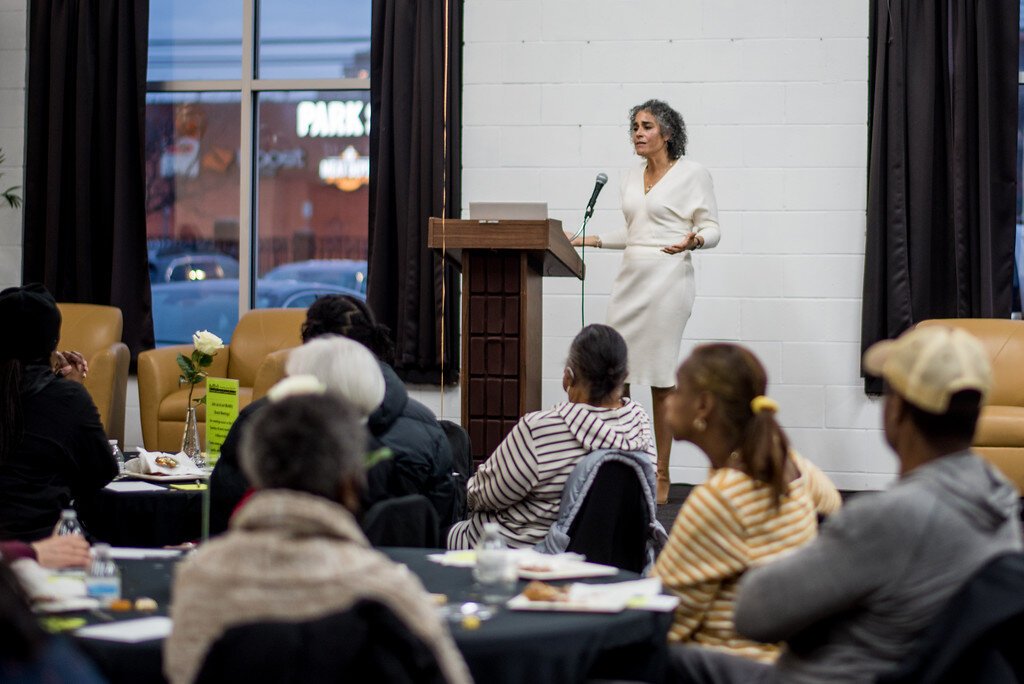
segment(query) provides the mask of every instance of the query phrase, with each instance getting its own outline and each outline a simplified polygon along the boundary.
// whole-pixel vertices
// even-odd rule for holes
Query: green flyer
[[[207,462],[210,466],[214,466],[219,457],[221,446],[238,415],[238,400],[239,384],[238,380],[209,377],[206,381],[207,386],[206,403],[206,442]]]

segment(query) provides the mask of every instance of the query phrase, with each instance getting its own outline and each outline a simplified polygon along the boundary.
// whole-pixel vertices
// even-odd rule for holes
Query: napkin
[[[126,470],[143,474],[149,474],[183,476],[195,476],[200,477],[204,475],[204,471],[196,466],[184,453],[171,454],[162,452],[152,452],[140,449],[138,458],[126,463]],[[170,457],[176,461],[178,465],[171,467],[156,464],[156,459],[163,456]]]

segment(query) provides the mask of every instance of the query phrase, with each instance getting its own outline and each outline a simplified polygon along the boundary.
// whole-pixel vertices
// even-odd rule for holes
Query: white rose
[[[218,336],[208,331],[197,331],[193,336],[193,341],[195,349],[204,354],[211,356],[215,355],[217,351],[223,348],[223,341]]]
[[[312,375],[297,375],[287,377],[278,382],[268,391],[267,395],[271,401],[276,402],[287,397],[308,394],[316,394],[318,395],[326,393],[326,387],[319,379]]]

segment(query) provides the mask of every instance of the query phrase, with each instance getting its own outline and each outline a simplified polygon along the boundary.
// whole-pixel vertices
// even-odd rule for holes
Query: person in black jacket
[[[450,441],[443,427],[427,407],[409,396],[404,385],[391,366],[394,358],[394,347],[387,327],[377,323],[372,313],[363,301],[344,295],[327,295],[318,298],[309,308],[302,330],[303,343],[323,335],[340,335],[361,343],[377,357],[386,386],[383,402],[368,418],[369,451],[387,447],[393,456],[373,466],[367,473],[367,485],[362,502],[364,509],[384,499],[411,494],[422,494],[428,498],[438,514],[442,537],[449,526],[465,516],[465,486],[459,483],[469,477],[465,466],[455,467]],[[232,512],[250,486],[239,468],[237,450],[242,428],[267,402],[261,398],[242,411],[225,440],[211,480],[211,534],[224,532]]]
[[[52,296],[39,284],[0,291],[0,321],[4,322],[6,334],[0,338],[0,539],[33,542],[51,534],[63,508],[68,508],[74,498],[103,487],[117,475],[118,470],[95,405],[85,388],[74,380],[84,372],[85,364],[66,363],[64,356],[55,355],[61,324],[61,315]],[[52,359],[59,359],[59,367],[50,366]]]

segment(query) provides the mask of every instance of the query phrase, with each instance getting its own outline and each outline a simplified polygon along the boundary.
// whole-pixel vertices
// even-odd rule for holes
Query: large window
[[[305,307],[323,292],[365,296],[368,205],[369,67],[370,0],[226,0],[212,4],[181,0],[151,0],[146,123],[147,235],[157,345],[188,343],[194,330],[206,328],[228,340],[241,312],[256,307]]]
[[[1024,185],[1024,0],[1021,0],[1020,7],[1019,29],[1018,102],[1017,174],[1015,251],[1014,284],[1015,292],[1013,310],[1017,316],[1024,310],[1024,201],[1022,201],[1022,185]]]

